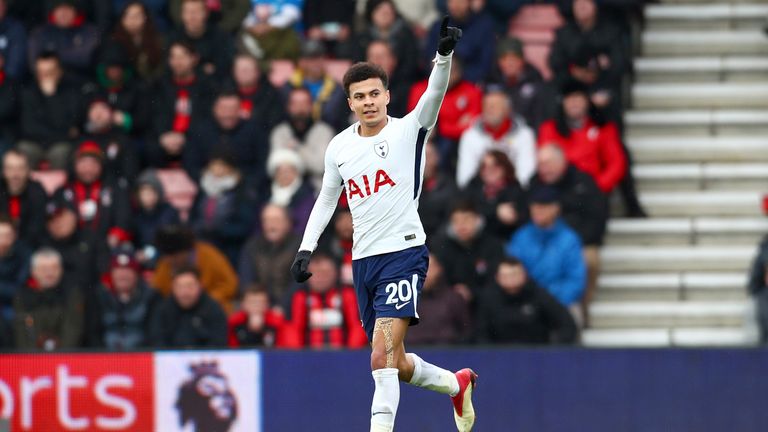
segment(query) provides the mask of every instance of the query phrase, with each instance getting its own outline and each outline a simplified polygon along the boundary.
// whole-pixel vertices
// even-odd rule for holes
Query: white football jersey
[[[347,128],[331,140],[325,155],[325,169],[322,188],[309,219],[300,250],[314,250],[320,235],[329,221],[343,186],[353,218],[353,260],[396,251],[425,244],[426,237],[417,210],[422,184],[424,164],[424,145],[431,129],[434,125],[446,89],[450,67],[450,56],[438,55],[425,93],[414,110],[403,118],[388,117],[386,126],[375,136],[365,137],[359,134],[359,121]]]

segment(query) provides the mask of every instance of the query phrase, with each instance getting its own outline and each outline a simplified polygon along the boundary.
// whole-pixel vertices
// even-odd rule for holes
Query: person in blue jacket
[[[506,247],[506,254],[519,258],[530,275],[538,284],[546,289],[566,307],[577,306],[584,292],[586,281],[586,268],[582,253],[582,246],[578,234],[560,218],[560,204],[557,190],[550,186],[537,186],[532,189],[529,196],[531,221],[516,232]]]

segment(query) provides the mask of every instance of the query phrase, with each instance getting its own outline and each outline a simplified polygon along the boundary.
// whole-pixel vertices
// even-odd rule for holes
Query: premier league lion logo
[[[189,364],[189,368],[192,373],[192,377],[183,383],[179,389],[178,399],[175,406],[179,413],[179,421],[182,428],[191,423],[195,432],[228,432],[237,417],[237,402],[233,393],[230,389],[226,377],[218,370],[218,363],[214,361]]]

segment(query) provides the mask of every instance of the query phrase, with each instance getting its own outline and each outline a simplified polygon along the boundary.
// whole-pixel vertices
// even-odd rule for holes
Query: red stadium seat
[[[521,28],[549,30],[553,30],[563,25],[564,20],[559,11],[557,6],[553,4],[534,4],[523,6],[510,21],[510,27]]]
[[[269,80],[276,87],[280,87],[284,85],[292,75],[295,66],[293,62],[289,60],[274,60],[270,63]]]
[[[67,180],[67,174],[65,170],[47,170],[43,171],[31,171],[31,178],[37,181],[41,184],[48,195],[52,195],[55,191],[57,189],[65,184]]]
[[[341,83],[344,75],[349,68],[351,66],[352,62],[348,60],[328,60],[326,63],[326,70],[328,74],[332,77],[339,83]]]
[[[532,44],[543,44],[550,45],[554,42],[555,36],[555,31],[548,29],[539,29],[517,28],[512,28],[509,34],[521,40],[525,45]]]
[[[164,189],[164,192],[169,203],[178,210],[181,216],[182,220],[186,220],[194,202],[198,189],[197,185],[190,178],[183,169],[158,169],[157,174],[158,178]]]
[[[551,79],[552,73],[549,67],[548,62],[549,54],[551,50],[551,46],[549,44],[545,45],[535,44],[525,44],[523,49],[524,51],[524,55],[527,61],[539,70],[545,80]]]

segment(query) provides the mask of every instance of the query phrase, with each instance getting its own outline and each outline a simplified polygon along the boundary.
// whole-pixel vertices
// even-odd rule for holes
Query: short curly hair
[[[349,88],[351,84],[363,81],[372,78],[379,78],[382,82],[384,88],[388,88],[388,77],[385,71],[378,65],[368,62],[358,62],[350,67],[345,74],[342,81],[345,93],[349,98]]]

